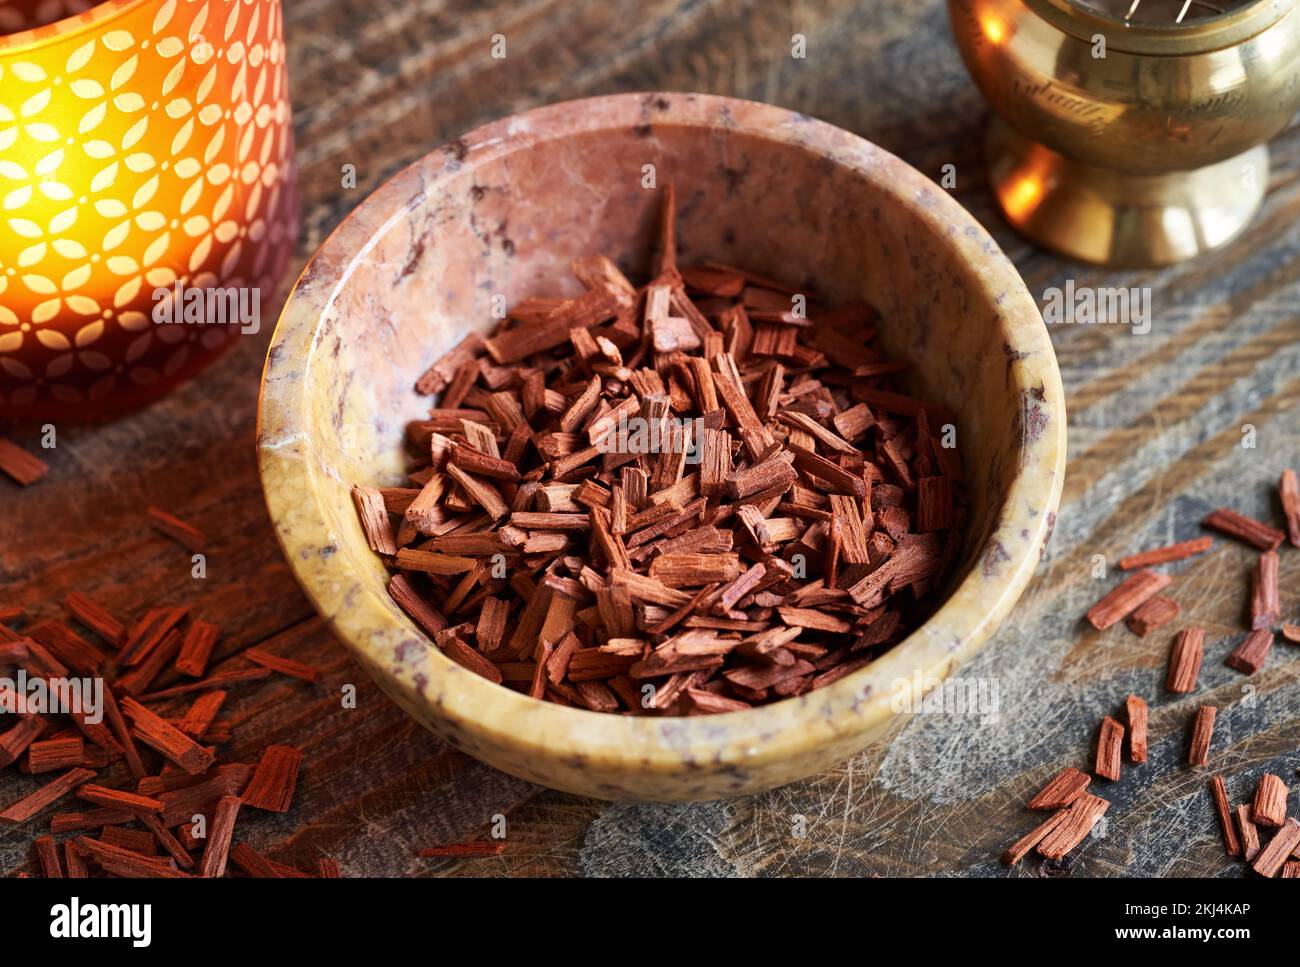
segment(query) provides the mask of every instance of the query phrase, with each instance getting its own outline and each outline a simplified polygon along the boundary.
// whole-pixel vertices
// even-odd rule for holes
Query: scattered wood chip
[[[82,768],[73,768],[19,800],[0,812],[0,821],[18,824],[26,822],[52,803],[72,792],[75,788],[94,776],[94,771]]]
[[[33,742],[27,749],[26,771],[35,775],[85,765],[85,739],[78,735]]]
[[[207,621],[195,620],[191,624],[185,635],[180,651],[174,664],[175,669],[185,675],[199,679],[204,675],[219,633],[219,627]]]
[[[1168,585],[1171,580],[1168,576],[1149,570],[1142,570],[1126,578],[1122,583],[1107,594],[1087,613],[1087,620],[1098,630],[1105,630],[1134,611]]]
[[[1278,581],[1279,558],[1277,552],[1269,551],[1259,555],[1252,576],[1251,613],[1251,627],[1256,630],[1273,628],[1281,619],[1281,608]]]
[[[1119,562],[1119,567],[1124,570],[1132,570],[1180,560],[1205,552],[1213,545],[1213,538],[1209,536],[1201,537],[1146,551],[1124,557]]]
[[[319,681],[322,675],[318,668],[287,658],[269,653],[263,649],[254,647],[246,649],[243,653],[244,657],[256,664],[282,674],[314,683]]]
[[[133,776],[138,780],[143,778],[146,774],[132,735],[125,721],[112,688],[106,687],[103,692],[105,717],[109,723],[112,733],[123,750],[124,757]]]
[[[1148,706],[1145,700],[1135,695],[1129,695],[1126,699],[1126,712],[1128,723],[1127,731],[1130,761],[1136,764],[1144,763],[1148,757],[1147,727],[1148,723]]]
[[[1119,722],[1110,716],[1105,716],[1101,724],[1095,762],[1094,771],[1099,777],[1113,781],[1120,779],[1122,750],[1125,729]]]
[[[237,815],[241,805],[240,796],[226,795],[218,799],[207,833],[207,838],[199,869],[200,875],[205,878],[214,878],[223,876],[228,858]]]
[[[1251,518],[1226,508],[1219,508],[1203,519],[1202,526],[1215,530],[1225,535],[1242,541],[1264,551],[1275,550],[1287,536],[1282,531]]]
[[[1064,810],[1064,819],[1036,845],[1037,852],[1047,859],[1058,861],[1075,848],[1086,838],[1108,809],[1110,805],[1109,801],[1085,792]]]
[[[1287,522],[1287,530],[1290,543],[1296,547],[1300,547],[1300,485],[1297,481],[1297,473],[1290,468],[1282,472],[1279,484],[1279,495]]]
[[[150,523],[156,530],[177,541],[194,553],[203,551],[206,543],[206,536],[199,529],[175,516],[152,505],[146,510]]]
[[[250,807],[278,813],[286,812],[290,806],[296,785],[302,758],[302,752],[295,748],[279,745],[271,745],[265,749],[251,780],[241,797],[244,804]]]
[[[245,843],[241,842],[231,846],[228,859],[242,872],[251,878],[268,879],[295,878],[309,878],[309,874],[270,859],[254,850]]]
[[[84,879],[90,876],[82,853],[77,847],[75,841],[67,840],[63,843],[64,855],[64,863],[66,870],[66,877],[70,879]]]
[[[178,729],[132,698],[124,697],[119,701],[122,711],[132,722],[135,736],[190,775],[198,775],[205,771],[215,758],[213,752],[200,746]]]
[[[1180,608],[1176,601],[1166,596],[1157,595],[1144,603],[1127,618],[1126,624],[1134,633],[1144,637],[1152,631],[1172,621],[1180,613]]]
[[[1203,659],[1204,647],[1204,628],[1188,628],[1179,632],[1175,640],[1167,672],[1166,683],[1167,690],[1178,693],[1186,693],[1195,691]]]
[[[1265,663],[1274,643],[1274,633],[1266,629],[1260,629],[1250,633],[1247,637],[1225,660],[1226,665],[1244,674],[1254,675]]]
[[[118,877],[137,878],[155,877],[178,878],[188,875],[178,870],[174,861],[169,858],[165,860],[156,856],[147,856],[129,849],[82,836],[75,840],[78,851],[97,865],[105,872]]]
[[[1063,808],[1058,810],[1023,837],[1011,845],[1001,856],[1001,862],[1009,866],[1015,865],[1027,855],[1047,837],[1055,832],[1067,820],[1068,808]]]
[[[1201,706],[1198,710],[1194,720],[1188,760],[1190,766],[1196,767],[1208,765],[1210,748],[1217,708],[1213,706]]]
[[[77,797],[102,807],[136,813],[159,812],[163,807],[163,803],[159,800],[122,790],[112,789],[92,784],[85,784],[77,789]]]
[[[1242,855],[1242,845],[1232,813],[1223,779],[1219,776],[1211,777],[1210,784],[1211,794],[1219,821],[1225,850],[1229,857],[1238,857]]]
[[[1260,840],[1257,828],[1252,820],[1252,807],[1246,804],[1236,806],[1235,813],[1237,828],[1241,842],[1242,856],[1247,863],[1252,862],[1258,854],[1260,849]]]
[[[44,835],[35,839],[34,846],[43,877],[49,879],[59,879],[64,878],[63,866],[61,862],[58,849],[52,836]]]
[[[13,763],[31,746],[47,727],[45,719],[37,715],[21,716],[17,723],[0,735],[0,767],[7,766]]]
[[[1288,788],[1281,778],[1267,772],[1261,778],[1256,790],[1253,808],[1252,819],[1257,826],[1276,828],[1281,826],[1286,819]]]
[[[0,437],[0,470],[22,486],[30,486],[44,477],[48,471],[48,465],[5,437]]]
[[[1069,805],[1087,790],[1091,780],[1088,774],[1070,766],[1059,771],[1025,807],[1031,810],[1055,810]]]
[[[75,618],[109,644],[119,648],[124,642],[126,630],[124,625],[103,608],[81,592],[72,592],[65,599],[65,605]]]

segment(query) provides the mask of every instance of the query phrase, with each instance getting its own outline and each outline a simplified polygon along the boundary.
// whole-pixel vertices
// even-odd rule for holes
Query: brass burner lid
[[[1297,0],[1209,0],[1214,7],[1222,9],[1221,13],[1207,12],[1202,4],[1193,18],[1191,9],[1182,23],[1135,18],[1125,22],[1124,13],[1133,3],[1096,0],[1023,0],[1033,12],[1062,31],[1089,44],[1098,33],[1104,36],[1107,48],[1137,54],[1160,56],[1188,56],[1236,46],[1261,32],[1295,9]]]

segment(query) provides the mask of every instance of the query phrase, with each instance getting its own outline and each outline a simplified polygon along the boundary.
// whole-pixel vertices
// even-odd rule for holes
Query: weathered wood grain
[[[1245,801],[1263,771],[1293,776],[1300,759],[1300,649],[1280,643],[1263,672],[1248,680],[1221,664],[1242,633],[1250,552],[1227,543],[1170,569],[1185,621],[1207,627],[1206,659],[1199,692],[1174,698],[1161,687],[1173,626],[1141,640],[1120,626],[1098,634],[1079,618],[1110,584],[1092,577],[1096,554],[1111,567],[1125,553],[1195,535],[1204,512],[1223,503],[1262,517],[1277,515],[1272,489],[1283,466],[1300,464],[1300,133],[1292,131],[1274,143],[1270,197],[1244,237],[1225,250],[1172,270],[1117,274],[1066,263],[1034,250],[1000,223],[984,185],[979,148],[984,107],[957,59],[938,0],[828,0],[819,4],[681,0],[580,4],[550,0],[488,5],[466,0],[303,0],[285,5],[305,219],[297,266],[343,216],[394,170],[478,123],[541,103],[598,93],[645,89],[699,90],[776,102],[864,134],[937,178],[944,163],[957,165],[956,193],[1013,256],[1033,293],[1062,284],[1151,286],[1155,313],[1151,333],[1139,337],[1122,326],[1060,326],[1052,330],[1070,406],[1070,468],[1055,537],[1035,582],[993,644],[961,675],[997,688],[997,716],[919,715],[855,760],[815,779],[743,801],[669,807],[606,805],[536,788],[447,749],[404,717],[367,681],[321,627],[284,565],[260,499],[253,445],[254,403],[271,320],[198,380],[132,418],[97,428],[61,427],[48,479],[24,491],[0,481],[0,604],[22,604],[33,618],[60,614],[60,598],[81,589],[124,617],[159,603],[192,602],[195,614],[222,626],[221,653],[259,641],[328,670],[317,686],[275,678],[238,687],[224,713],[235,721],[230,758],[252,759],[267,742],[300,745],[306,753],[295,806],[285,815],[242,815],[237,835],[276,859],[306,867],[321,855],[337,856],[346,875],[1004,875],[996,856],[1037,820],[1021,806],[1061,766],[1089,767],[1097,723],[1133,691],[1151,702],[1150,762],[1098,790],[1114,803],[1097,835],[1077,851],[1073,875],[1224,875],[1237,870],[1223,856],[1204,772],[1185,768],[1186,725],[1199,703],[1220,706],[1211,764],[1225,775],[1233,802]],[[206,580],[192,580],[188,553],[147,527],[146,505],[168,508],[212,535]],[[507,822],[507,850],[494,859],[418,860],[418,848],[483,836],[498,814]],[[31,829],[0,829],[0,871],[31,870]],[[1284,616],[1300,616],[1300,552],[1282,553]],[[0,779],[0,802],[13,800],[37,783],[8,771]],[[807,58],[790,57],[794,33],[806,35]],[[495,33],[506,35],[506,59],[489,56]],[[341,688],[358,685],[357,708],[342,707]],[[357,188],[341,188],[343,165],[356,165]],[[1255,426],[1257,447],[1241,448],[1243,425]],[[35,446],[36,428],[19,428],[18,440]],[[1012,875],[1035,875],[1040,867],[1027,860]]]

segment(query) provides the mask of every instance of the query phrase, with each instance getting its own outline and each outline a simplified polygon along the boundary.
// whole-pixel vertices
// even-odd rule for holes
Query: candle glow
[[[0,413],[22,415],[83,410],[89,417],[111,404],[150,397],[189,375],[227,346],[239,328],[215,325],[154,327],[155,292],[162,287],[258,289],[266,301],[285,266],[296,233],[297,196],[279,0],[109,0],[70,18],[0,38]]]

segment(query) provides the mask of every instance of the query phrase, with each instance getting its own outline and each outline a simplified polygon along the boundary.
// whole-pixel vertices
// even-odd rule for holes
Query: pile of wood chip
[[[873,310],[859,303],[832,309],[780,282],[719,263],[677,267],[672,191],[668,191],[653,279],[638,288],[605,256],[577,259],[572,268],[584,291],[573,299],[526,298],[485,338],[471,333],[423,375],[416,389],[441,397],[428,416],[407,428],[413,459],[407,486],[354,488],[355,504],[370,545],[394,569],[389,594],[452,660],[492,681],[535,698],[609,713],[678,715],[729,712],[805,693],[856,671],[903,638],[932,612],[958,555],[966,512],[952,415],[897,390],[892,380],[907,367],[886,358],[877,345]]]
[[[256,764],[219,761],[219,748],[231,741],[230,721],[219,717],[233,684],[281,673],[312,682],[319,679],[318,669],[250,647],[209,671],[219,628],[190,614],[187,607],[153,607],[129,626],[78,591],[64,599],[69,621],[47,618],[21,624],[22,608],[0,606],[0,678],[0,767],[53,778],[0,810],[0,824],[30,825],[56,803],[72,795],[80,802],[50,816],[48,833],[35,839],[36,858],[45,877],[224,875],[229,865],[251,877],[339,876],[337,864],[325,858],[313,875],[276,863],[235,838],[236,820],[242,808],[282,813],[290,808],[301,761],[300,750],[283,746],[267,746]],[[59,711],[27,706],[35,682],[54,692],[62,680],[101,680],[102,707],[94,709],[92,691],[85,704],[70,701],[71,691],[59,691],[67,700]],[[149,509],[152,524],[192,549],[203,547],[203,533],[162,510]]]
[[[1281,622],[1278,550],[1285,540],[1300,548],[1300,490],[1294,470],[1283,472],[1278,491],[1287,526],[1285,531],[1222,507],[1204,518],[1202,525],[1261,551],[1249,576],[1249,629],[1244,639],[1224,660],[1229,667],[1248,675],[1259,671],[1273,647],[1276,627],[1287,641],[1300,644],[1300,625]],[[1214,775],[1209,786],[1228,856],[1242,859],[1264,877],[1300,878],[1300,819],[1287,816],[1288,787],[1277,775],[1263,775],[1250,802],[1231,807],[1224,779]],[[1090,609],[1085,618],[1099,631],[1127,618],[1130,629],[1143,636],[1176,617],[1181,609],[1171,598],[1160,596],[1173,579],[1148,568],[1208,551],[1213,540],[1206,536],[1124,557],[1120,562],[1121,570],[1137,570]],[[1028,804],[1027,809],[1055,810],[1052,816],[1006,850],[1002,862],[1012,866],[1034,849],[1045,858],[1058,861],[1083,841],[1108,809],[1109,802],[1088,792],[1091,777],[1075,768],[1062,769]],[[1147,761],[1147,702],[1134,694],[1125,701],[1127,728],[1111,715],[1102,719],[1092,773],[1101,780],[1119,781],[1126,737],[1129,762],[1136,764]],[[1165,689],[1177,695],[1196,691],[1204,654],[1205,629],[1191,626],[1177,633],[1167,669]],[[1201,704],[1191,720],[1187,762],[1190,767],[1208,767],[1217,707]]]

